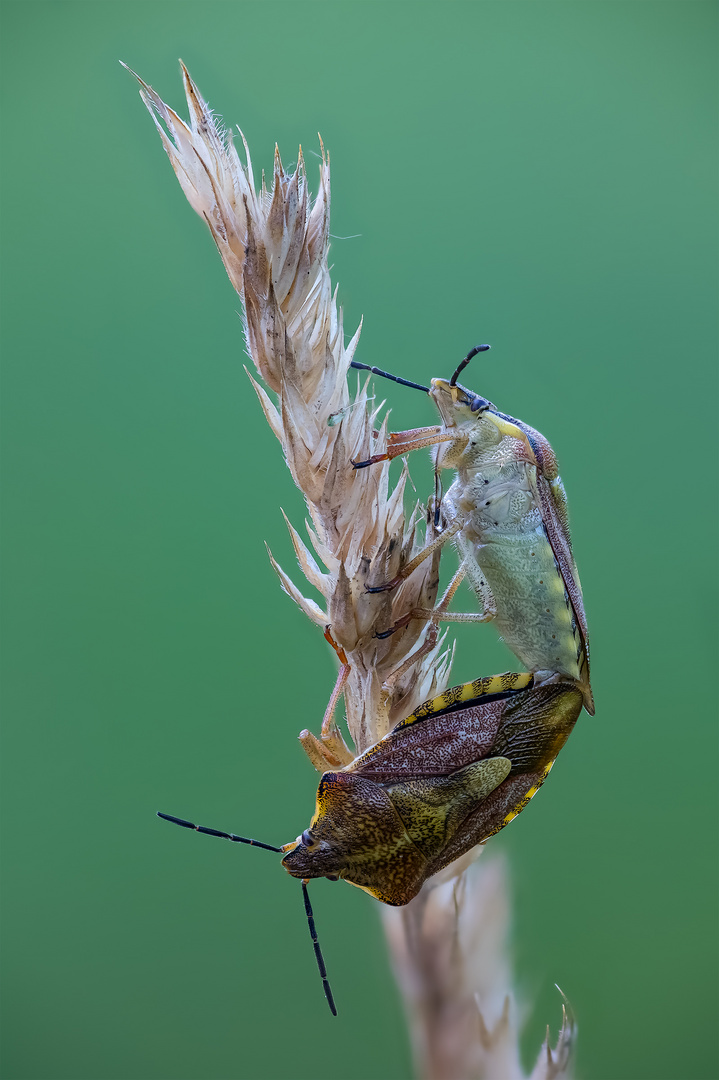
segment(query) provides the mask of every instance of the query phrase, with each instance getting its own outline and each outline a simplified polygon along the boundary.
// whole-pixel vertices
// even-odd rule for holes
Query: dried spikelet
[[[276,149],[272,189],[255,192],[250,156],[245,143],[246,165],[241,164],[230,134],[219,129],[184,65],[182,71],[190,118],[189,126],[141,79],[141,95],[156,122],[163,144],[190,204],[208,223],[232,283],[243,301],[247,347],[260,376],[277,397],[276,404],[255,378],[251,380],[268,423],[281,443],[290,472],[306,499],[311,519],[310,540],[325,569],[321,569],[293,527],[290,534],[303,574],[324,599],[321,605],[303,595],[273,558],[283,589],[316,624],[330,623],[332,638],[346,654],[351,668],[345,694],[348,728],[358,752],[382,737],[397,720],[446,686],[451,658],[437,643],[396,674],[427,638],[428,626],[417,619],[384,641],[374,636],[417,607],[433,607],[437,592],[439,556],[427,560],[393,593],[369,594],[365,586],[392,579],[419,549],[418,511],[408,519],[403,508],[407,471],[390,491],[387,464],[355,472],[350,461],[384,450],[386,426],[375,427],[365,382],[350,396],[346,376],[359,339],[360,328],[345,347],[341,312],[332,291],[328,266],[330,189],[329,158],[322,147],[318,195],[311,201],[301,148],[295,172],[287,174]]]
[[[577,1030],[576,1022],[569,1004],[566,999],[562,1007],[562,1025],[559,1032],[556,1046],[552,1050],[549,1026],[547,1026],[546,1035],[536,1063],[529,1080],[571,1080],[573,1073],[573,1053]]]
[[[441,873],[432,880],[406,907],[381,909],[395,974],[403,996],[417,1076],[425,1080],[524,1080],[520,1059],[515,1006],[511,992],[512,981],[507,948],[509,902],[506,865],[501,857],[489,856],[464,869],[461,859],[448,870],[462,875],[443,880]],[[575,1026],[571,1012],[563,1008],[563,1023],[555,1050],[551,1051],[549,1030],[530,1080],[568,1080]]]
[[[359,339],[360,327],[345,347],[341,312],[332,291],[328,266],[330,190],[329,158],[322,147],[318,195],[311,201],[301,148],[294,173],[286,173],[276,149],[272,188],[256,192],[248,146],[242,166],[229,132],[220,129],[183,64],[182,71],[190,118],[189,126],[138,76],[141,95],[159,130],[164,147],[191,206],[208,224],[232,283],[243,302],[247,346],[254,365],[276,400],[250,375],[250,380],[272,432],[279,439],[294,481],[305,496],[310,519],[306,524],[309,543],[285,518],[300,570],[322,598],[322,605],[307,597],[269,554],[283,589],[317,626],[330,624],[332,637],[349,661],[349,677],[344,689],[348,726],[357,753],[366,750],[400,719],[447,686],[453,650],[444,651],[435,631],[416,619],[384,641],[374,636],[416,608],[433,608],[437,594],[439,555],[425,561],[392,593],[369,594],[365,587],[393,578],[420,548],[421,507],[407,517],[404,507],[407,470],[390,491],[387,463],[355,472],[350,463],[385,450],[386,424],[376,425],[380,409],[369,410],[368,383],[358,381],[353,395],[347,385],[348,370]],[[502,867],[497,861],[459,877],[476,855],[476,849],[431,880],[405,909],[382,909],[396,973],[404,994],[419,1073],[430,1080],[511,1080],[522,1075],[508,995],[510,979],[503,945],[508,907]],[[574,1025],[566,1019],[554,1053],[546,1042],[531,1080],[565,1080]],[[322,770],[322,746],[310,736],[304,748]]]

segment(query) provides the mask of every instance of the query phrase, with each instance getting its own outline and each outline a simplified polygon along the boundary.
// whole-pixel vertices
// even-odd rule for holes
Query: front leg
[[[342,766],[350,764],[354,759],[355,755],[347,745],[334,719],[334,713],[340,697],[344,692],[351,668],[345,657],[345,661],[339,671],[336,683],[326,709],[321,728],[321,742],[327,752],[340,761]],[[344,650],[340,651],[344,657]]]
[[[306,728],[300,733],[299,740],[311,762],[318,772],[341,768],[351,763],[354,759],[355,755],[347,745],[334,719],[334,713],[340,697],[343,693],[351,669],[343,649],[336,644],[328,626],[325,632],[325,637],[335,650],[341,663],[337,679],[326,709],[321,728],[320,740]]]
[[[405,455],[413,450],[431,446],[444,442],[453,442],[457,440],[457,436],[443,431],[440,425],[422,428],[412,429],[401,432],[388,434],[388,447],[385,453],[372,456],[368,459],[361,461],[352,460],[352,465],[354,469],[364,468],[379,462]]]
[[[340,769],[346,764],[337,757],[308,729],[304,729],[298,737],[302,747],[314,768],[320,773]]]

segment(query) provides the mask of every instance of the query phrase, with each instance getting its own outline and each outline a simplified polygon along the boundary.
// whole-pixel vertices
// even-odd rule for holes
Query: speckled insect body
[[[427,390],[439,410],[443,426],[390,434],[387,453],[355,464],[355,468],[403,455],[413,449],[437,445],[436,468],[456,470],[455,478],[440,507],[444,528],[440,536],[415,557],[394,581],[378,584],[377,591],[395,586],[436,549],[451,540],[460,554],[460,569],[448,591],[451,595],[465,576],[479,598],[482,610],[478,615],[453,614],[442,604],[433,612],[421,610],[411,613],[415,616],[450,621],[494,621],[501,636],[520,660],[542,681],[560,677],[574,680],[581,686],[587,711],[594,712],[589,676],[588,632],[581,587],[569,535],[566,495],[553,450],[543,435],[523,422],[499,411],[493,404],[455,381],[464,361],[450,380],[433,379]]]
[[[543,782],[582,709],[582,692],[569,681],[537,686],[532,673],[509,673],[477,680],[452,689],[426,703],[343,770],[324,772],[319,784],[314,818],[282,860],[291,875],[303,878],[326,876],[349,881],[388,905],[406,905],[418,892],[425,880],[507,825],[524,807]]]
[[[277,847],[165,814],[158,815],[184,828],[280,853],[285,870],[300,881],[315,955],[330,1010],[336,1012],[307,891],[308,880],[321,877],[349,882],[389,905],[402,906],[415,897],[426,880],[506,826],[524,808],[542,784],[571,731],[582,708],[582,692],[570,681],[536,686],[532,673],[506,673],[454,687],[424,704],[345,768],[322,773],[317,792],[315,812],[308,827],[293,842]]]
[[[557,673],[580,683],[585,689],[585,704],[593,711],[588,672],[588,635],[581,588],[569,537],[566,496],[551,446],[539,432],[488,404],[476,415],[471,412],[474,396],[463,387],[433,379],[431,392],[443,418],[445,431],[456,433],[456,440],[440,450],[438,466],[457,469],[456,477],[442,504],[449,528],[456,523],[462,523],[455,539],[467,576],[481,597],[485,581],[492,595],[496,627],[509,647],[536,675]]]

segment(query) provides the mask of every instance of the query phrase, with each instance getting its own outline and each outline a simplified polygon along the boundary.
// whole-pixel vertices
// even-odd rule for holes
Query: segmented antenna
[[[310,879],[302,879],[302,886],[305,910],[317,964],[322,981],[325,995],[330,1009],[333,1015],[337,1017],[337,1011],[327,975],[325,964],[318,940],[315,926],[313,913],[307,889],[307,881]]]
[[[307,889],[307,879],[303,879],[302,884],[305,910],[317,965],[322,981],[324,991],[329,1007],[333,1015],[337,1017],[337,1011],[329,983],[325,964],[318,940],[313,913]],[[198,825],[181,818],[157,812],[157,816],[174,824],[208,835],[220,837],[234,842],[238,842],[257,847],[274,852],[282,853],[283,849],[248,838]]]
[[[429,387],[407,380],[384,371],[376,367],[367,365],[356,361],[351,361],[350,366],[355,369],[369,371],[374,374],[396,382],[400,384],[411,388],[415,388],[424,392],[429,393]]]
[[[276,852],[282,853],[282,848],[275,847],[255,840],[201,826],[196,825],[186,820],[176,817],[157,812],[157,816],[183,827],[205,834],[227,839],[234,842],[238,842]]]
[[[475,346],[460,363],[452,376],[449,383],[450,386],[455,386],[459,375],[469,363],[473,357],[480,352],[487,351],[492,347],[488,344],[480,344],[482,345]]]

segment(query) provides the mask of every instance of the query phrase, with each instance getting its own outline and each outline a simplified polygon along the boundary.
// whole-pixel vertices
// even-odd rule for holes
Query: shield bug
[[[390,379],[429,392],[440,413],[442,425],[390,434],[387,452],[353,464],[356,469],[399,456],[419,448],[437,445],[436,469],[454,468],[455,478],[440,506],[445,529],[410,562],[395,580],[376,585],[370,592],[393,588],[439,547],[452,540],[460,555],[460,569],[450,585],[451,594],[465,576],[481,602],[480,614],[448,613],[441,604],[436,610],[417,610],[406,616],[447,621],[495,621],[499,632],[512,651],[541,679],[557,675],[576,681],[582,688],[586,711],[595,712],[589,681],[588,632],[581,587],[570,541],[566,494],[558,470],[556,456],[545,437],[524,422],[500,411],[489,401],[456,382],[459,375],[475,354],[490,347],[484,344],[470,351],[449,380],[433,379],[429,388],[389,375]],[[353,361],[353,366],[382,375],[388,374]]]
[[[408,904],[427,879],[503,828],[523,809],[545,779],[582,709],[582,691],[570,682],[537,685],[532,673],[506,673],[454,687],[424,704],[350,764],[339,770],[323,772],[317,792],[315,813],[309,825],[292,844],[276,847],[162,814],[165,819],[189,829],[282,853],[282,864],[291,876],[300,878],[317,962],[330,1008],[336,1012],[309,905],[306,882],[317,877],[345,880],[391,906]]]

